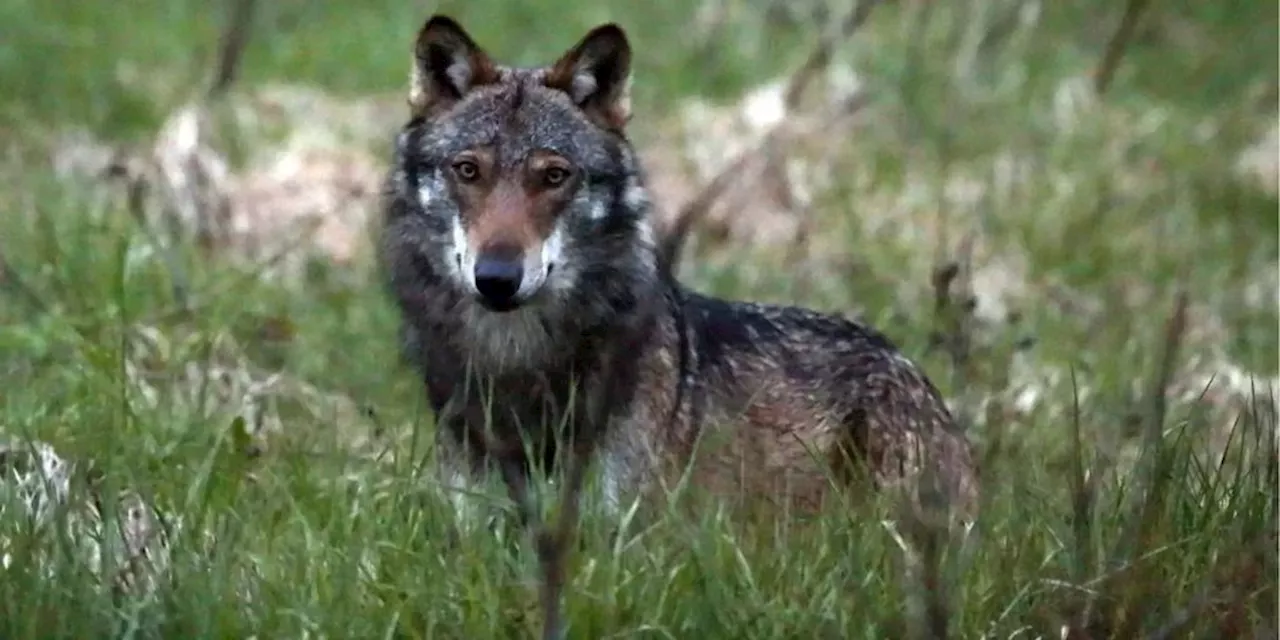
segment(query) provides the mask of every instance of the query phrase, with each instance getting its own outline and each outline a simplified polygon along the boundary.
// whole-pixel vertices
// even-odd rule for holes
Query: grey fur
[[[567,458],[554,437],[562,424],[576,458],[603,462],[608,497],[616,503],[669,486],[685,473],[718,496],[762,498],[809,510],[818,508],[830,493],[832,472],[852,485],[865,478],[875,488],[910,485],[926,469],[934,472],[947,496],[967,510],[978,490],[971,447],[928,378],[878,331],[849,320],[804,309],[717,300],[688,290],[658,268],[643,171],[620,125],[628,115],[629,50],[615,39],[590,44],[564,88],[546,86],[558,68],[518,69],[493,65],[491,77],[484,78],[488,57],[467,58],[470,88],[455,100],[421,79],[440,77],[420,55],[415,60],[415,115],[398,137],[386,194],[380,253],[390,291],[402,314],[404,354],[421,373],[438,422],[445,468],[451,477],[467,477],[493,463],[521,500],[525,475],[533,463],[564,465]],[[514,173],[531,152],[546,148],[569,160],[584,178],[554,218],[559,249],[547,253],[546,278],[536,296],[514,311],[496,314],[477,303],[460,268],[459,232],[469,232],[449,165],[458,154],[482,146],[495,150],[497,172]],[[865,472],[853,466],[849,456],[866,464]],[[533,460],[522,445],[533,442]]]

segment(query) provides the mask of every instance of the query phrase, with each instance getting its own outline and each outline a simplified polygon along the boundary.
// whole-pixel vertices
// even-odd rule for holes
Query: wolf
[[[977,473],[970,443],[928,377],[879,331],[850,319],[796,307],[723,300],[691,290],[665,269],[658,256],[645,174],[629,139],[632,49],[625,31],[613,22],[595,27],[550,65],[525,68],[498,64],[453,18],[435,14],[420,29],[413,49],[409,94],[410,117],[398,133],[385,189],[378,253],[385,284],[400,313],[403,354],[421,376],[437,427],[440,473],[461,487],[495,470],[527,517],[530,474],[535,467],[563,471],[564,517],[574,518],[587,467],[598,461],[604,502],[618,509],[684,482],[727,500],[816,513],[846,486],[858,494],[920,485],[926,475],[952,505],[971,505],[977,494]]]

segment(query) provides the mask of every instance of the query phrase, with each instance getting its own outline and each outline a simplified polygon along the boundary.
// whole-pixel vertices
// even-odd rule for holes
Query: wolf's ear
[[[417,35],[412,64],[409,104],[415,116],[430,116],[455,103],[474,87],[498,81],[498,73],[492,60],[472,39],[458,23],[449,17],[437,14],[428,19]]]
[[[592,29],[582,40],[566,53],[550,68],[545,81],[546,86],[564,91],[596,124],[620,132],[630,118],[631,48],[624,30],[616,24],[610,23]]]

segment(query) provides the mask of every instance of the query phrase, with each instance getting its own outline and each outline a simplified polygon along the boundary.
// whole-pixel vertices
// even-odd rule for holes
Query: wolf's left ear
[[[474,41],[456,21],[444,15],[436,15],[429,18],[419,32],[414,50],[409,103],[415,116],[430,116],[462,99],[473,87],[498,81],[498,73],[492,60]]]
[[[630,118],[631,50],[625,31],[616,24],[610,23],[595,28],[551,67],[545,81],[546,85],[563,91],[594,121],[602,127],[621,132]]]

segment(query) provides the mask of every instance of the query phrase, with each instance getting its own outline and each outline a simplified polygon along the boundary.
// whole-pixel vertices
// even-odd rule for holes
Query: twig
[[[769,130],[757,146],[744,152],[712,178],[699,192],[681,207],[659,244],[659,264],[665,272],[673,274],[677,271],[680,254],[688,236],[697,222],[705,217],[757,154],[775,148],[784,141],[785,119]],[[785,111],[792,111],[805,91],[823,68],[829,65],[838,42],[851,36],[865,23],[878,0],[860,0],[854,10],[842,23],[837,33],[822,39],[790,79],[784,98]],[[841,106],[840,113],[848,113],[858,109],[864,104],[863,96],[859,94]]]
[[[1147,640],[1167,640],[1171,638],[1182,637],[1190,623],[1215,604],[1230,599],[1231,603],[1243,608],[1241,600],[1249,596],[1248,587],[1257,585],[1263,567],[1267,564],[1264,560],[1267,554],[1275,550],[1277,541],[1275,531],[1262,536],[1243,549],[1226,570],[1219,569],[1214,579],[1191,598],[1187,605],[1170,617],[1164,625],[1146,636]]]
[[[237,288],[259,277],[264,272],[278,266],[298,249],[307,240],[312,237],[323,221],[317,218],[307,221],[307,226],[299,231],[291,241],[277,248],[271,253],[254,261],[244,273],[237,274],[213,287],[208,288],[205,293],[209,298],[214,299],[232,292]],[[171,322],[187,316],[192,309],[179,308],[166,311],[154,317],[152,321],[156,323]]]
[[[789,123],[784,120],[768,131],[758,145],[743,152],[711,179],[695,197],[686,202],[675,216],[675,220],[666,231],[659,245],[659,265],[666,273],[674,274],[678,267],[681,249],[696,223],[704,218],[719,200],[758,156],[777,150],[788,142],[792,136]],[[867,104],[867,93],[860,91],[838,105],[824,117],[832,121],[851,115]]]
[[[160,232],[146,214],[147,197],[153,194],[162,201],[160,206],[178,210],[187,209],[189,218],[197,225],[197,236],[203,236],[200,222],[208,217],[209,205],[200,202],[190,193],[180,193],[174,173],[190,179],[201,174],[199,163],[190,154],[182,157],[177,165],[168,168],[153,155],[139,160],[160,174],[160,180],[149,171],[132,169],[127,157],[117,159],[108,170],[109,176],[122,178],[125,183],[127,207],[150,241],[157,246],[172,280],[173,295],[178,306],[177,315],[186,316],[193,309],[190,281],[171,243],[162,240]],[[254,12],[257,6],[256,0],[230,0],[227,21],[219,37],[216,56],[210,85],[193,107],[197,127],[203,128],[207,119],[204,107],[225,95],[237,77],[248,41]]]
[[[238,76],[244,51],[248,43],[254,13],[257,4],[256,0],[231,0],[229,19],[219,40],[218,51],[213,78],[204,100],[211,102],[225,94]]]
[[[47,312],[50,308],[17,273],[2,252],[0,252],[0,288],[24,300],[28,305],[41,312]]]
[[[1072,516],[1071,521],[1076,549],[1077,582],[1085,583],[1095,563],[1093,551],[1094,525],[1093,521],[1097,490],[1097,470],[1087,468],[1085,460],[1085,442],[1081,427],[1079,392],[1075,367],[1070,369],[1072,390],[1072,417],[1073,439],[1072,462],[1074,467],[1071,479],[1072,503]],[[1085,628],[1092,615],[1095,597],[1089,592],[1080,617],[1080,628]]]
[[[706,184],[698,194],[683,205],[661,241],[659,248],[659,260],[662,270],[674,275],[677,271],[680,252],[688,236],[696,222],[702,219],[738,176],[747,166],[757,149],[753,149],[742,154]],[[775,132],[771,131],[760,145],[770,144]]]
[[[793,75],[784,96],[784,104],[790,109],[795,107],[805,91],[822,70],[830,64],[836,47],[842,41],[849,38],[867,21],[873,8],[880,0],[858,0],[853,10],[844,20],[835,34],[821,40]]]
[[[1117,68],[1132,41],[1138,25],[1142,16],[1151,3],[1150,0],[1127,0],[1125,10],[1120,23],[1108,43],[1101,61],[1094,78],[1095,91],[1100,96],[1105,94],[1111,83]]]
[[[126,198],[127,206],[132,216],[152,243],[161,248],[160,254],[170,274],[172,293],[182,313],[191,311],[190,281],[172,247],[161,240],[149,223],[146,214],[146,200],[149,184],[144,174],[127,175]]]
[[[973,374],[973,314],[976,307],[976,299],[973,292],[972,275],[973,235],[968,235],[961,242],[958,259],[943,263],[934,270],[931,280],[934,296],[934,328],[930,336],[929,350],[941,348],[950,360],[952,379],[955,392],[966,399],[970,393]],[[960,409],[962,421],[967,424],[971,422],[970,408],[966,406]]]
[[[1167,412],[1167,394],[1177,365],[1178,353],[1185,336],[1189,301],[1185,288],[1180,287],[1175,295],[1174,306],[1165,327],[1162,354],[1149,392],[1149,405],[1140,461],[1143,466],[1139,490],[1134,492],[1130,521],[1118,551],[1133,553],[1149,542],[1158,525],[1158,513],[1165,505],[1167,484],[1165,480],[1167,460],[1163,445],[1163,428]],[[1149,581],[1145,579],[1150,569],[1144,565],[1135,570],[1137,575],[1131,578],[1125,602],[1142,610],[1141,600],[1149,588]],[[1116,611],[1123,617],[1111,627],[1118,629],[1118,637],[1136,637],[1140,620],[1127,606]]]
[[[540,586],[540,597],[543,614],[543,640],[562,640],[565,636],[565,625],[561,602],[568,571],[567,566],[568,556],[574,542],[579,519],[581,493],[593,451],[591,447],[579,445],[573,448],[566,473],[567,477],[560,493],[559,511],[555,523],[550,529],[543,527],[536,537],[536,548],[542,574]]]
[[[1187,291],[1181,287],[1175,294],[1173,309],[1165,327],[1163,349],[1156,375],[1149,390],[1149,421],[1146,427],[1144,447],[1153,447],[1162,436],[1162,430],[1167,411],[1167,391],[1172,381],[1177,364],[1178,355],[1186,330],[1189,301]]]

